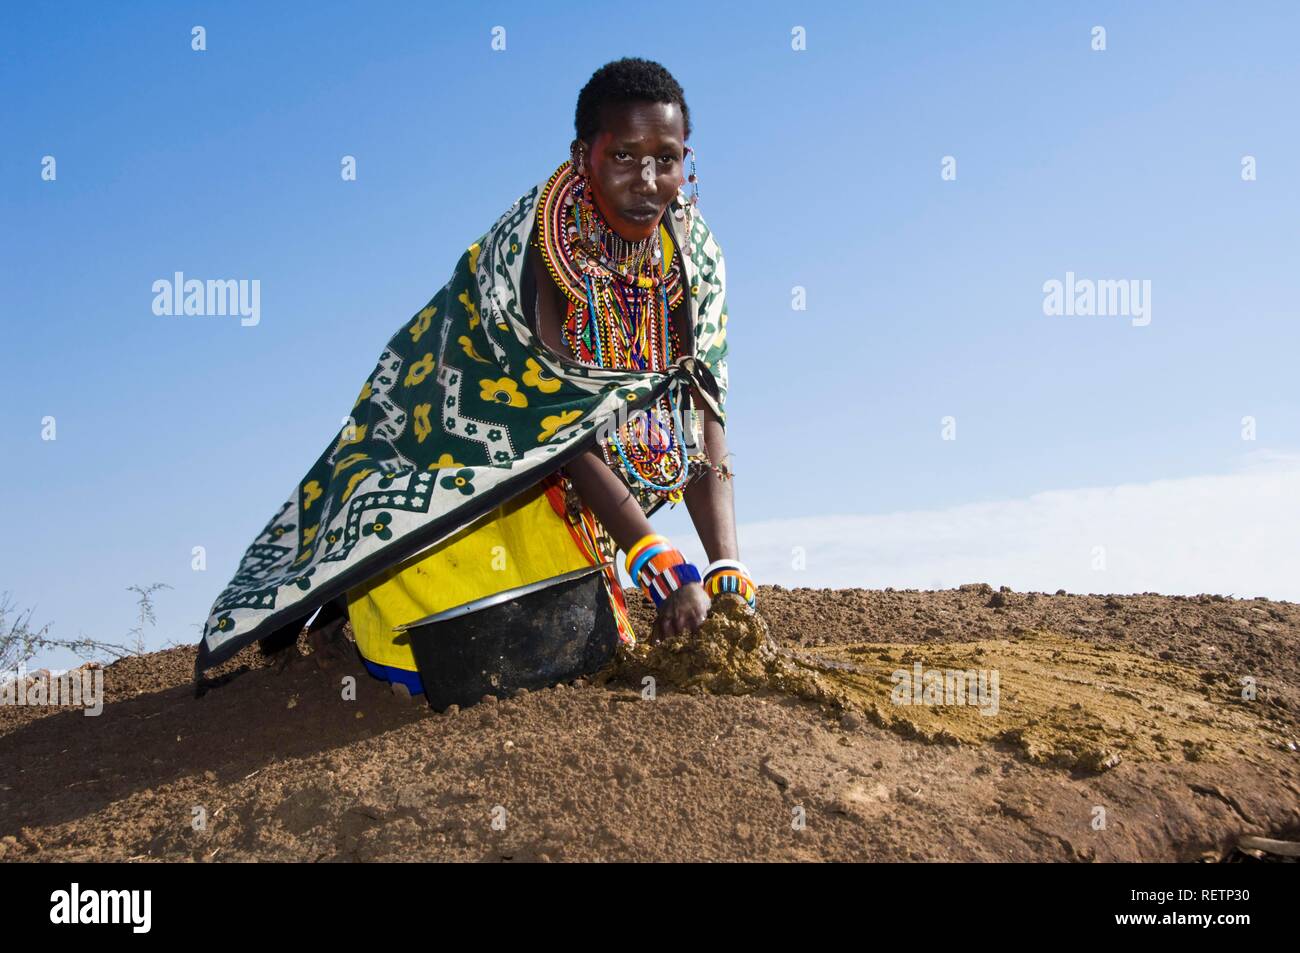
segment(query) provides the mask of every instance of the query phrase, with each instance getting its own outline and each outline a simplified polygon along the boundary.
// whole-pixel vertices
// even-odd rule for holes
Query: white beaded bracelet
[[[727,559],[718,559],[708,565],[701,574],[703,579],[707,579],[712,572],[717,569],[729,568],[737,570],[745,576],[752,579],[746,566],[741,562],[737,560]]]

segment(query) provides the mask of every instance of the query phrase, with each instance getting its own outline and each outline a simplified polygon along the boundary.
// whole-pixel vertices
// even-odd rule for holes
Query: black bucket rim
[[[591,565],[485,596],[480,597],[422,618],[394,626],[393,630],[397,632],[408,632],[432,623],[441,622],[478,612],[549,587],[577,579],[598,571],[603,571],[615,564],[611,561]]]

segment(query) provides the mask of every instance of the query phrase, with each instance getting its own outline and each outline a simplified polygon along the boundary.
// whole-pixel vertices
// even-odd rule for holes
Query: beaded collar
[[[579,239],[575,211],[574,188],[578,181],[571,160],[562,164],[549,179],[538,200],[539,246],[546,267],[569,302],[569,311],[588,307],[587,276],[633,286],[637,284],[637,248],[631,242],[625,245],[633,251],[631,268],[600,253],[598,249],[586,247]],[[685,295],[674,244],[668,230],[661,222],[654,240],[641,253],[651,255],[653,263],[663,256],[669,309],[675,309]],[[659,280],[656,275],[651,281],[650,288],[657,290]]]

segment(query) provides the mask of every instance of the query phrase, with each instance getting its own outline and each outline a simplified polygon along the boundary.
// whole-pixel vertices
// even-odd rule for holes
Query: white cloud
[[[1121,593],[1152,591],[1168,594],[1216,593],[1300,600],[1300,456],[1262,452],[1247,456],[1237,472],[1108,487],[1042,492],[1026,499],[968,504],[943,509],[878,515],[840,515],[746,523],[739,528],[742,557],[758,582],[794,587],[947,588],[968,582],[986,582],[1019,590]],[[806,569],[792,568],[796,547],[804,547]],[[1098,546],[1103,548],[1105,569],[1094,569]]]

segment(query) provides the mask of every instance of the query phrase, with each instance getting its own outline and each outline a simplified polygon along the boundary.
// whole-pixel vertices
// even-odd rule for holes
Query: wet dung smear
[[[1010,745],[1031,762],[1100,773],[1123,762],[1217,761],[1229,755],[1263,755],[1262,748],[1282,744],[1282,736],[1259,707],[1243,700],[1231,680],[1211,678],[1178,664],[1036,630],[1008,638],[955,643],[917,645],[858,643],[818,649],[815,653],[779,648],[760,614],[751,614],[739,600],[721,600],[698,632],[625,650],[605,677],[640,685],[647,674],[655,678],[657,688],[722,695],[780,692],[815,702],[832,714],[857,711],[879,726],[928,743]]]

